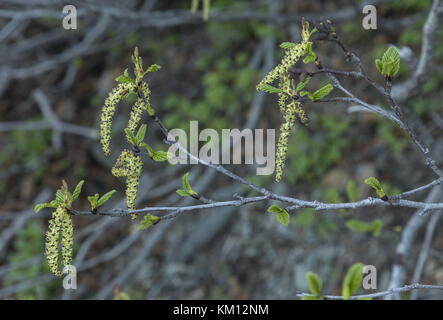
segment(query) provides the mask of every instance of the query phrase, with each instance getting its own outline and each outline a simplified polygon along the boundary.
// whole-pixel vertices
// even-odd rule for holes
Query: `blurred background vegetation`
[[[201,11],[190,13],[191,1],[130,1],[70,1],[79,11],[79,30],[62,30],[61,23],[63,1],[3,1],[0,5],[0,233],[0,298],[16,299],[145,298],[216,298],[293,299],[298,291],[306,290],[305,271],[318,272],[325,284],[325,292],[339,295],[342,278],[347,267],[358,261],[377,266],[379,288],[386,287],[401,232],[413,211],[405,209],[369,208],[331,214],[302,209],[295,214],[288,228],[279,225],[264,205],[214,210],[202,214],[192,213],[145,231],[138,231],[130,220],[99,217],[75,217],[76,235],[75,264],[79,269],[77,290],[68,292],[62,289],[60,280],[50,276],[43,256],[44,238],[49,211],[37,214],[31,212],[35,203],[47,200],[64,178],[71,187],[82,178],[86,180],[82,201],[78,201],[78,209],[87,209],[86,195],[117,189],[120,197],[108,206],[123,207],[124,183],[109,173],[118,151],[126,147],[122,132],[128,113],[129,101],[120,105],[115,123],[114,154],[108,159],[101,154],[96,131],[103,100],[114,85],[114,78],[131,65],[130,55],[137,45],[146,64],[158,63],[163,68],[148,78],[152,93],[152,104],[168,127],[188,130],[190,120],[199,120],[199,128],[278,128],[282,120],[274,96],[257,94],[255,86],[264,74],[281,58],[282,52],[278,45],[284,41],[299,41],[300,18],[330,18],[343,41],[359,55],[371,78],[381,81],[373,62],[391,44],[410,48],[416,56],[420,53],[422,27],[431,4],[428,0],[372,1],[378,8],[378,30],[363,30],[360,1],[282,1],[212,0],[208,22],[203,21]],[[357,200],[374,194],[363,181],[371,175],[379,178],[388,194],[394,194],[431,181],[433,177],[404,133],[393,124],[373,114],[349,111],[348,106],[340,103],[307,104],[305,109],[309,117],[309,126],[298,125],[290,139],[287,165],[282,183],[274,184],[272,176],[255,176],[254,166],[230,166],[233,171],[277,192],[305,199],[333,202]],[[176,195],[182,173],[189,171],[193,187],[207,197],[221,200],[249,192],[224,177],[195,166],[173,166],[146,161],[139,206],[181,205],[193,202]],[[420,120],[429,143],[441,145],[442,129],[443,31],[440,27],[436,52],[436,64],[419,94],[403,104],[409,113]],[[443,283],[443,236],[437,232],[422,280],[431,283]],[[320,42],[313,48],[325,64],[336,69],[351,70],[337,46]],[[345,86],[363,100],[386,107],[382,99],[365,82],[343,79]],[[36,93],[42,93],[59,121],[82,126],[82,134],[53,129]],[[352,218],[370,223],[378,218],[383,223],[380,235],[350,229],[346,224]],[[149,141],[158,148],[166,148],[154,126],[149,124]],[[403,60],[397,82],[406,79],[412,71]],[[438,293],[421,293],[421,298],[439,298]],[[312,82],[313,89],[326,82],[326,77]],[[406,262],[412,271],[416,261],[413,257]],[[9,10],[16,12],[16,16],[1,15]],[[421,244],[419,240],[412,252],[416,253]],[[41,14],[28,13],[40,7]]]

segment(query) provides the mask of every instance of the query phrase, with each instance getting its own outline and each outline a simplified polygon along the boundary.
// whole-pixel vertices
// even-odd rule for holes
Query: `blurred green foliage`
[[[396,0],[385,3],[385,7],[388,8],[395,9],[398,11],[409,11],[407,12],[415,11],[419,11],[424,10],[430,7],[432,0]]]
[[[190,120],[198,120],[202,126],[218,129],[233,127],[232,123],[238,123],[242,114],[238,112],[249,104],[255,92],[254,87],[259,73],[248,66],[249,53],[241,50],[234,51],[231,55],[224,54],[233,47],[240,45],[251,32],[250,28],[244,26],[240,29],[228,24],[219,24],[215,23],[208,26],[208,35],[214,50],[201,52],[195,62],[195,69],[202,74],[201,88],[197,98],[190,98],[184,95],[172,93],[166,96],[162,105],[168,112],[164,123],[171,128],[181,128],[187,131]],[[220,37],[221,32],[224,36]]]
[[[299,126],[289,142],[289,148],[287,156],[287,167],[284,178],[285,182],[295,183],[300,180],[313,182],[319,178],[342,158],[342,154],[344,150],[350,143],[350,138],[347,132],[349,124],[346,120],[343,120],[336,116],[321,114],[314,115],[309,127]]]
[[[29,263],[30,259],[37,257],[42,257],[41,253],[44,251],[44,231],[43,227],[39,221],[30,221],[26,226],[18,231],[13,244],[13,251],[7,255],[7,264],[19,265],[23,265],[25,266],[13,269],[5,275],[5,285],[8,286],[24,279],[34,279],[41,275],[50,272],[48,267],[44,262],[44,258],[35,262]],[[38,284],[38,283],[27,289],[19,292],[16,296],[17,299],[48,299],[58,286],[56,282],[47,282],[49,283]]]

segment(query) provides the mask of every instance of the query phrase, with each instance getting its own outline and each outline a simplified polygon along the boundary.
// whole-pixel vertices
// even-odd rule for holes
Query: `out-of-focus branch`
[[[417,93],[428,75],[432,72],[432,68],[434,61],[435,52],[437,41],[437,32],[441,25],[443,17],[443,0],[434,0],[428,16],[423,28],[422,35],[422,42],[420,58],[414,73],[406,82],[398,84],[392,88],[392,95],[395,100],[401,103]]]

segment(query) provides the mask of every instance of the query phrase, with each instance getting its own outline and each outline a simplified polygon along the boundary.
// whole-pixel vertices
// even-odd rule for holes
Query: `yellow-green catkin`
[[[45,253],[50,270],[53,274],[59,277],[62,276],[62,271],[60,270],[60,266],[66,266],[71,265],[73,252],[73,227],[72,220],[66,208],[62,207],[58,207],[52,214],[52,217],[49,221],[48,230],[46,234],[46,238]],[[61,249],[59,251],[59,244],[61,245]]]
[[[133,84],[131,83],[121,83],[111,91],[108,96],[104,103],[101,115],[100,132],[101,142],[102,148],[105,154],[108,155],[110,154],[110,145],[112,129],[112,122],[115,112],[117,104],[132,90]]]
[[[135,131],[139,124],[142,118],[143,112],[146,108],[146,103],[149,104],[150,94],[151,93],[148,85],[146,82],[142,81],[137,89],[139,95],[142,95],[142,97],[139,97],[134,104],[131,111],[127,127],[135,136]],[[126,135],[128,142],[131,142],[130,136]]]
[[[264,85],[270,85],[278,79],[278,88],[282,91],[278,93],[278,102],[279,108],[284,118],[284,122],[281,126],[279,140],[277,145],[276,162],[276,172],[275,179],[277,182],[281,180],[288,146],[288,140],[292,129],[295,124],[297,116],[303,124],[307,122],[307,118],[300,102],[292,98],[296,94],[294,81],[290,77],[289,69],[296,64],[299,59],[305,55],[312,45],[312,42],[309,41],[310,36],[313,31],[309,31],[309,23],[302,21],[302,41],[287,49],[283,58],[279,64],[265,76],[263,80],[257,85],[258,91]]]
[[[281,181],[283,170],[285,166],[287,150],[288,150],[288,141],[291,131],[295,124],[297,114],[302,123],[307,121],[306,115],[301,107],[301,104],[297,101],[293,101],[287,105],[284,116],[284,122],[280,128],[280,134],[277,146],[276,161],[276,168],[275,179],[277,182]]]
[[[62,249],[61,247],[62,260],[63,266],[67,266],[72,264],[74,234],[72,218],[71,217],[67,210],[64,210],[61,221],[62,225],[62,234],[61,241]]]
[[[142,170],[142,161],[140,157],[136,155],[131,151],[124,149],[120,155],[116,163],[112,169],[112,174],[117,177],[126,177],[126,190],[127,206],[128,210],[135,210],[136,208],[135,203]],[[132,215],[133,219],[137,215]]]

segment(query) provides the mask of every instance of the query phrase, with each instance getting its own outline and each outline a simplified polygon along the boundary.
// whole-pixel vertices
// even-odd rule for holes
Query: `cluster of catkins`
[[[280,126],[280,134],[277,146],[276,161],[276,173],[275,178],[277,182],[281,180],[288,147],[288,138],[297,118],[304,124],[308,120],[300,102],[293,98],[296,94],[296,89],[290,75],[289,70],[292,67],[312,48],[312,42],[308,40],[313,31],[309,31],[309,26],[308,22],[302,21],[302,39],[300,43],[295,44],[285,47],[286,51],[284,56],[280,63],[272,70],[264,78],[257,86],[257,90],[263,90],[264,86],[273,84],[278,79],[278,104],[284,119],[284,123]]]
[[[144,110],[151,115],[154,113],[149,104],[150,92],[148,84],[142,79],[146,73],[154,71],[153,68],[143,71],[142,60],[136,47],[132,60],[135,67],[134,69],[135,79],[130,78],[126,70],[124,75],[116,79],[120,83],[110,93],[105,101],[101,116],[100,133],[102,149],[106,155],[110,155],[110,145],[112,130],[112,122],[118,103],[131,94],[136,94],[136,100],[132,107],[130,114],[126,132],[126,139],[131,143],[129,132],[135,135],[135,132],[141,121]],[[129,210],[134,210],[137,193],[142,170],[142,161],[139,156],[133,151],[127,150],[123,150],[118,158],[116,163],[112,170],[113,175],[119,177],[126,177],[126,184],[127,206]],[[154,68],[159,68],[155,64]]]

